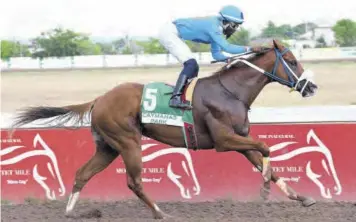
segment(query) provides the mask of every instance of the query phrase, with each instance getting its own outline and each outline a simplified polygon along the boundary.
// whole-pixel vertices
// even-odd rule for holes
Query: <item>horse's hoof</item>
[[[65,215],[65,217],[70,218],[75,218],[75,214],[71,211],[70,212],[66,212]]]
[[[314,205],[316,202],[314,199],[310,198],[305,198],[302,202],[302,206],[307,207]]]
[[[162,212],[161,210],[160,212],[158,212],[154,213],[154,219],[163,219],[172,218],[174,217],[170,215]]]
[[[263,186],[262,188],[261,186],[260,192],[260,196],[263,201],[267,201],[269,199],[270,191],[270,187],[268,186]]]
[[[164,219],[164,214],[162,212],[158,211],[159,212],[154,212],[153,217],[155,219]]]

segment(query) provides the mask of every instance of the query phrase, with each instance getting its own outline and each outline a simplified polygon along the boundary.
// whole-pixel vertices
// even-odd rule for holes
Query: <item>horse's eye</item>
[[[297,67],[297,61],[295,60],[293,60],[289,62],[292,67],[295,68]]]

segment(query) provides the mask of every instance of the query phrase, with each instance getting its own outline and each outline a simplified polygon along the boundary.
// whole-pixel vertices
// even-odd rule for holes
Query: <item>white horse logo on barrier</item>
[[[303,147],[278,155],[271,157],[271,161],[283,161],[291,159],[296,156],[301,155],[306,153],[315,152],[319,153],[323,155],[323,159],[321,160],[321,164],[326,173],[324,176],[328,176],[333,178],[334,183],[333,190],[334,190],[333,194],[340,195],[342,191],[342,187],[336,171],[334,163],[333,158],[330,151],[324,144],[317,136],[313,130],[310,130],[307,135],[307,143],[310,144],[313,140],[318,146],[309,146]],[[309,179],[317,185],[320,191],[321,196],[328,199],[332,198],[331,188],[325,187],[327,186],[321,182],[322,175],[314,172],[311,167],[313,163],[309,160],[306,165],[306,174]],[[294,142],[283,142],[270,147],[270,151],[274,152],[282,150],[289,145],[298,143],[293,141]]]
[[[41,156],[49,158],[49,160],[45,166],[39,167],[42,169],[47,169],[52,177],[54,179],[58,182],[58,190],[59,196],[64,196],[66,191],[59,169],[57,159],[54,153],[50,147],[46,144],[39,134],[36,134],[33,141],[33,147],[38,148],[38,144],[41,149],[31,149],[29,150],[24,146],[11,146],[0,150],[0,158],[1,156],[0,164],[1,166],[12,165],[18,163],[23,160],[33,157]],[[46,183],[47,177],[40,175],[39,170],[38,164],[33,165],[32,173],[33,179],[42,187],[48,199],[52,200],[56,200],[56,189],[51,187]],[[7,158],[6,156],[16,151],[17,152],[19,150],[23,152],[13,157]]]
[[[199,195],[201,190],[200,185],[197,179],[195,171],[193,164],[192,158],[188,150],[184,148],[165,148],[143,156],[142,161],[147,162],[157,158],[161,156],[172,154],[178,155],[182,155],[185,160],[180,162],[180,166],[183,168],[186,175],[180,175],[176,172],[173,172],[172,168],[172,164],[176,164],[170,161],[167,166],[167,176],[178,188],[182,197],[186,199],[191,199],[192,195]],[[186,176],[193,181],[194,184],[192,188],[188,188],[183,184],[182,184],[180,180],[182,176]],[[142,145],[142,151],[148,150],[148,149],[159,144],[155,144],[149,143],[151,144],[146,144]]]

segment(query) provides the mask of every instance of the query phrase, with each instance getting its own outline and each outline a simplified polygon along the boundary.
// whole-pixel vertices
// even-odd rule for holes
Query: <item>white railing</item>
[[[81,56],[57,58],[34,59],[27,57],[23,57],[11,58],[10,60],[6,61],[1,60],[1,67],[2,71],[28,69],[70,69],[93,68],[104,68],[127,67],[154,66],[162,66],[178,64],[178,62],[172,55],[166,54],[140,54],[138,55],[105,55],[85,56]],[[326,61],[335,60],[356,60],[356,47],[349,47],[345,48],[317,48],[296,50],[298,49],[292,49],[292,51],[299,61],[306,61],[310,60],[319,61],[328,60]],[[213,59],[210,53],[195,53],[194,55],[201,65],[210,64]]]

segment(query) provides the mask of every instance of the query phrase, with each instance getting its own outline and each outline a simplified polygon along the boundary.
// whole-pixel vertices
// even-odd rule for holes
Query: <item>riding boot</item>
[[[188,79],[188,77],[182,73],[183,74],[180,74],[174,89],[173,94],[169,102],[169,106],[175,108],[192,109],[192,107],[189,103],[185,103],[182,101],[180,96],[182,95],[184,88],[187,83]]]

